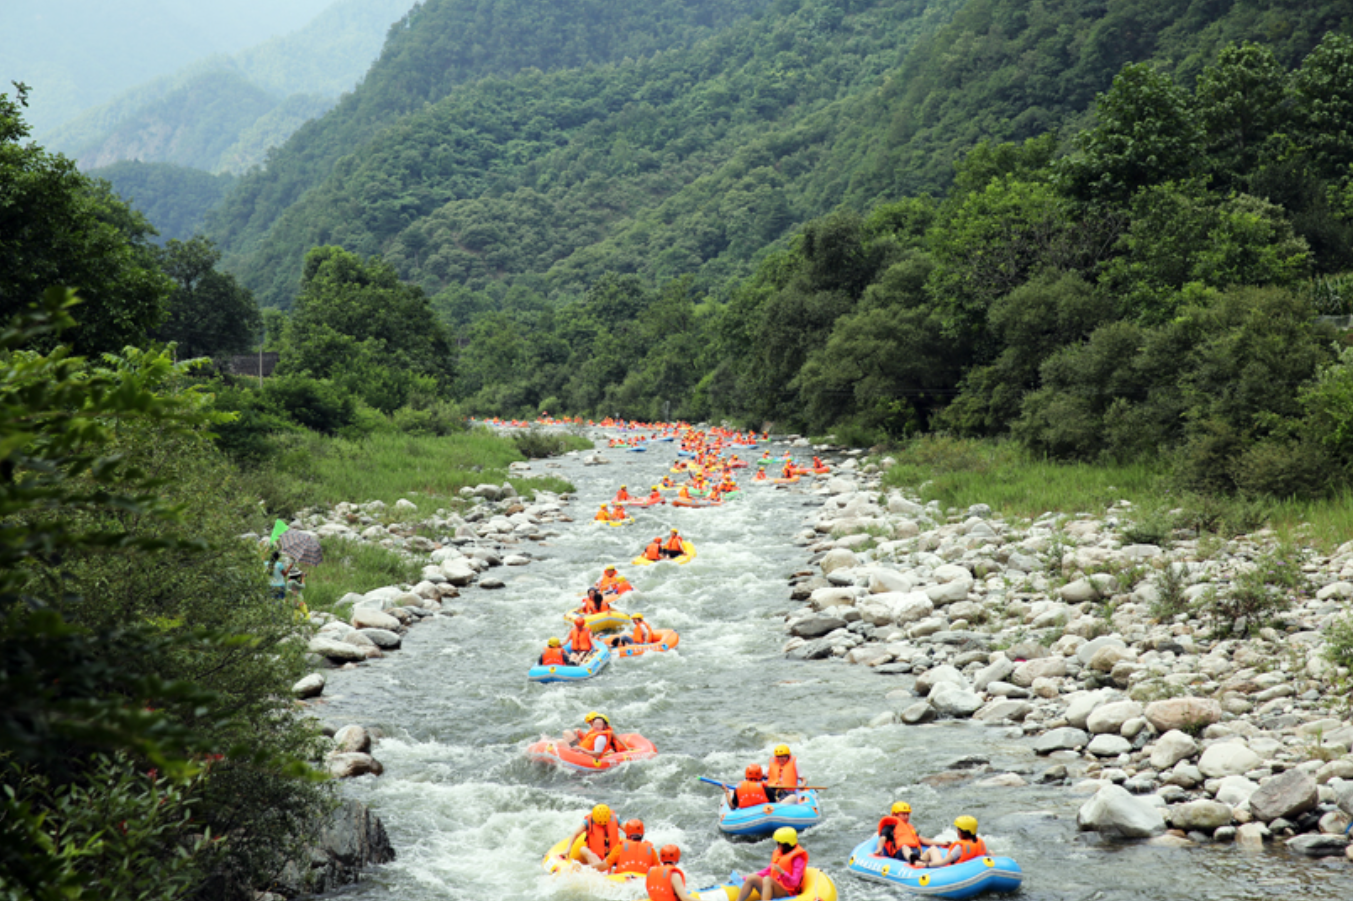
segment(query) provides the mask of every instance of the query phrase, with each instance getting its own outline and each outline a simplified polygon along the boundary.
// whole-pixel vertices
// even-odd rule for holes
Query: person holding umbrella
[[[289,557],[291,561],[282,571],[288,594],[295,596],[294,602],[300,617],[308,616],[308,611],[301,596],[304,586],[305,574],[297,564],[319,565],[323,560],[323,552],[318,539],[313,533],[300,530],[290,530],[279,520],[274,529],[273,536],[276,542],[276,549],[273,556],[273,566],[279,565],[281,554]],[[270,569],[270,578],[274,571]]]

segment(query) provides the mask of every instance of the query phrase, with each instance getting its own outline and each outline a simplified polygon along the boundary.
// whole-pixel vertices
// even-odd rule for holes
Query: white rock
[[[829,574],[835,570],[853,567],[859,565],[859,559],[853,552],[844,548],[836,548],[827,552],[819,564],[824,574]]]
[[[1105,835],[1129,838],[1145,838],[1165,832],[1165,824],[1161,811],[1149,803],[1131,794],[1121,786],[1110,784],[1100,788],[1097,793],[1078,810],[1077,825],[1082,831],[1096,831]]]
[[[925,695],[941,683],[947,683],[965,690],[969,690],[969,683],[959,670],[950,665],[944,664],[927,670],[916,679],[915,688],[918,694]]]
[[[1192,757],[1198,750],[1197,744],[1191,736],[1179,730],[1170,730],[1158,738],[1150,755],[1149,762],[1152,768],[1161,771],[1171,768],[1178,762]]]
[[[319,673],[312,673],[298,681],[292,688],[292,692],[295,697],[302,699],[306,699],[319,696],[323,692],[326,682],[324,676]]]
[[[1094,709],[1086,719],[1086,727],[1090,733],[1095,735],[1109,733],[1120,736],[1123,725],[1130,719],[1141,716],[1143,709],[1139,703],[1130,700],[1104,704]]]
[[[357,630],[370,628],[387,630],[393,632],[398,630],[401,626],[400,621],[393,616],[383,612],[367,608],[355,608],[351,617],[351,623]]]
[[[360,661],[366,659],[366,654],[359,648],[353,645],[337,639],[322,635],[316,635],[309,640],[308,650],[329,659],[347,662]]]
[[[1090,742],[1086,749],[1091,754],[1101,757],[1113,757],[1130,752],[1132,748],[1131,742],[1117,734],[1101,734],[1095,736]]]
[[[1010,681],[1014,684],[1023,687],[1030,687],[1037,678],[1059,678],[1066,675],[1066,666],[1065,659],[1060,657],[1046,657],[1033,659],[1017,665],[1011,673]]]
[[[1256,768],[1262,762],[1261,758],[1247,747],[1243,742],[1228,741],[1215,744],[1205,749],[1198,762],[1198,769],[1208,778],[1219,778],[1224,776],[1239,775]]]
[[[947,682],[940,682],[934,686],[929,695],[929,702],[939,714],[957,717],[970,717],[983,706],[983,702],[979,696],[963,687]]]

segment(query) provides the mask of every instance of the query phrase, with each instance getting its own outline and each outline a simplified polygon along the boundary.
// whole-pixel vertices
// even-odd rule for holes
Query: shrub
[[[594,446],[592,441],[572,434],[548,432],[534,428],[513,436],[512,440],[521,454],[529,459],[536,459],[559,455],[573,449],[589,449]]]
[[[1187,611],[1188,605],[1184,591],[1186,587],[1185,570],[1183,564],[1167,563],[1157,574],[1151,582],[1158,596],[1151,606],[1151,614],[1156,620],[1164,622],[1172,619],[1179,614]]]
[[[1328,495],[1333,485],[1336,469],[1327,453],[1319,446],[1310,442],[1272,439],[1258,442],[1245,450],[1233,464],[1233,479],[1237,489],[1244,494],[1263,495],[1278,499],[1310,499]]]
[[[1294,601],[1306,589],[1307,581],[1301,569],[1302,554],[1291,546],[1280,546],[1258,558],[1251,567],[1240,571],[1227,589],[1207,594],[1200,603],[1200,612],[1213,621],[1213,634],[1220,637],[1243,636],[1256,629],[1270,624],[1291,607]]]
[[[1173,517],[1164,509],[1157,507],[1144,512],[1138,511],[1133,520],[1121,530],[1124,541],[1133,544],[1142,544],[1162,546],[1169,544],[1174,526]]]

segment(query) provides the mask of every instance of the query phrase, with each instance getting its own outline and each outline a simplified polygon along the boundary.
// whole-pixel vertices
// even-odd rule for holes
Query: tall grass
[[[260,496],[269,515],[289,516],[302,507],[317,505],[329,506],[344,501],[363,503],[377,499],[389,505],[404,497],[423,507],[427,501],[435,508],[455,498],[462,487],[511,481],[520,495],[531,497],[537,489],[558,492],[574,490],[569,482],[552,476],[530,478],[508,474],[508,464],[524,459],[514,442],[481,429],[444,436],[419,436],[382,431],[359,439],[330,438],[313,433],[278,436],[274,458],[248,475],[251,488]]]
[[[1162,498],[1164,468],[1144,463],[1101,465],[1056,462],[1034,457],[1015,443],[926,436],[889,453],[899,462],[884,474],[884,487],[910,487],[926,501],[937,500],[942,506],[962,508],[983,502],[1011,518],[1035,518],[1047,512],[1098,512],[1120,499],[1138,505],[1155,506]]]
[[[336,610],[338,600],[349,592],[362,593],[393,584],[419,582],[422,564],[380,546],[363,542],[338,539],[325,539],[325,558],[322,564],[307,568],[304,596],[307,606],[313,610],[325,610],[345,615],[351,611]]]

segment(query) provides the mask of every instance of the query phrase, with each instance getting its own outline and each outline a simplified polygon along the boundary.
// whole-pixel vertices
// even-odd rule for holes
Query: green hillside
[[[213,175],[205,171],[163,163],[148,163],[136,161],[125,161],[88,172],[90,176],[108,181],[116,192],[134,209],[142,213],[158,231],[161,242],[173,239],[184,240],[201,231],[206,213],[220,202],[236,179],[230,174]]]
[[[271,160],[264,171],[246,177],[228,200],[214,229],[214,236],[229,253],[238,255],[260,246],[277,219],[308,190],[322,183],[338,162],[402,116],[445,97],[462,84],[487,77],[506,78],[524,70],[544,72],[643,57],[686,46],[770,5],[769,0],[427,0],[391,31],[384,49],[359,89],[344,97],[331,114],[302,128]]]

